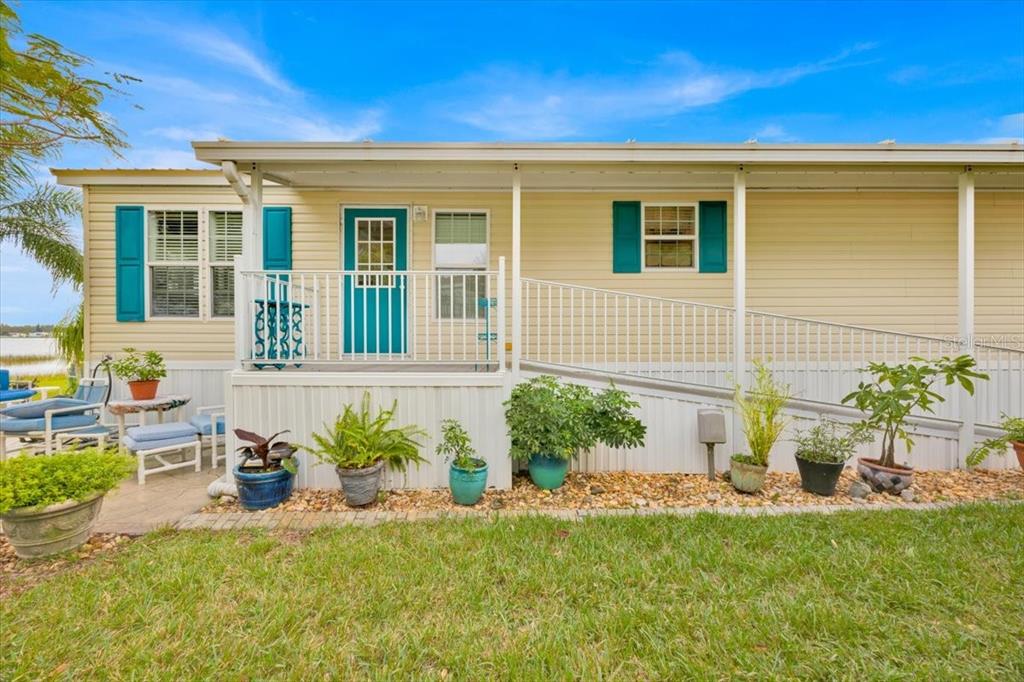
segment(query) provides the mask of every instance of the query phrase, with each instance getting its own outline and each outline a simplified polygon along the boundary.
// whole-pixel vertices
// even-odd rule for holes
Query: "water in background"
[[[57,357],[55,339],[48,337],[0,337],[0,357],[46,355],[53,359],[27,364],[7,365],[0,361],[0,368],[8,369],[12,377],[29,376],[64,373],[67,368],[65,363]]]

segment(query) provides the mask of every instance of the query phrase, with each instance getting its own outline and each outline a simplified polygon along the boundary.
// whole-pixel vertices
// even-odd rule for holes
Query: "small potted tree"
[[[803,490],[827,497],[834,494],[837,483],[846,463],[854,453],[857,445],[873,440],[871,433],[861,428],[844,425],[830,419],[824,419],[812,427],[798,432],[793,439],[797,446],[795,454]]]
[[[647,428],[631,412],[640,405],[612,385],[597,396],[586,386],[559,383],[554,376],[540,376],[517,385],[506,403],[506,421],[511,442],[510,456],[516,461],[527,461],[530,478],[541,489],[555,489],[563,485],[570,460],[600,442],[612,448],[632,448],[643,444]]]
[[[1020,467],[1024,470],[1024,418],[1018,417],[1012,417],[1004,413],[999,428],[1006,432],[1001,436],[988,439],[972,451],[965,460],[968,466],[974,467],[979,465],[991,454],[1004,452],[1008,446],[1012,445]]]
[[[241,455],[239,463],[233,468],[240,504],[245,509],[253,511],[277,506],[290,497],[294,486],[294,477],[297,472],[296,448],[286,441],[276,439],[287,431],[282,431],[269,437],[264,437],[249,431],[237,428],[233,431],[239,439],[247,444],[237,448]]]
[[[745,394],[739,386],[735,390],[735,404],[742,417],[744,434],[750,450],[749,454],[737,453],[732,456],[730,462],[730,481],[738,491],[754,494],[762,488],[767,472],[770,452],[784,431],[787,422],[782,410],[790,399],[789,387],[775,382],[769,369],[762,363],[754,361],[754,387]]]
[[[414,439],[427,435],[425,431],[414,425],[391,427],[397,407],[396,400],[389,409],[379,411],[371,416],[369,392],[364,395],[358,412],[352,405],[346,405],[343,414],[338,417],[333,425],[325,425],[325,435],[313,433],[316,448],[305,448],[320,460],[334,465],[338,474],[347,504],[354,507],[364,506],[376,500],[381,484],[384,466],[404,472],[410,463],[417,465],[426,461],[419,453],[420,443]]]
[[[488,470],[487,462],[476,457],[468,434],[456,419],[444,419],[441,424],[442,438],[436,448],[436,453],[451,461],[449,472],[449,484],[453,500],[457,504],[469,506],[476,504],[481,498],[486,487]]]
[[[975,360],[966,354],[955,358],[945,356],[935,361],[913,356],[910,362],[892,365],[884,363],[870,363],[865,370],[873,376],[873,380],[860,382],[857,389],[843,398],[842,403],[851,402],[868,416],[860,423],[862,428],[882,432],[882,450],[880,458],[858,458],[858,474],[877,492],[887,492],[896,495],[913,483],[913,469],[908,465],[895,463],[895,442],[902,439],[909,455],[914,443],[912,436],[906,430],[906,419],[914,410],[934,414],[934,405],[945,401],[944,397],[932,390],[936,383],[942,381],[947,385],[958,384],[970,394],[974,394],[974,379],[988,379],[987,375],[974,371]]]
[[[131,347],[125,347],[123,356],[109,362],[109,368],[117,377],[127,382],[133,399],[138,400],[146,400],[156,398],[159,380],[166,376],[166,368],[162,355],[155,351],[139,351]]]
[[[91,448],[72,452],[63,452],[48,456],[19,456],[0,463],[0,519],[4,531],[19,557],[26,558],[48,556],[76,548],[88,539],[99,513],[104,495],[118,485],[136,467],[133,458],[110,451]]]

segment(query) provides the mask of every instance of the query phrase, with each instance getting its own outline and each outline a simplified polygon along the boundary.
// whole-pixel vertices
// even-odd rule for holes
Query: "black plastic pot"
[[[845,466],[845,462],[835,463],[817,462],[805,460],[797,456],[796,459],[801,479],[801,486],[803,490],[826,497],[834,495],[838,480]]]

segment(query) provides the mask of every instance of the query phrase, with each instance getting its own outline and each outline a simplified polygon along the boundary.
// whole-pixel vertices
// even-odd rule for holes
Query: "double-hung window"
[[[185,209],[181,210],[150,210],[147,214],[147,253],[149,318],[189,318],[196,319],[232,317],[234,309],[234,283],[233,258],[242,251],[242,215],[239,211]]]
[[[468,320],[483,319],[487,313],[485,305],[488,300],[486,275],[458,274],[444,275],[444,271],[485,271],[488,264],[488,215],[486,211],[437,210],[434,214],[434,267],[439,271],[436,304],[437,317],[441,319]]]
[[[210,307],[211,317],[231,317],[234,313],[234,275],[233,258],[242,254],[242,213],[237,211],[211,211],[209,215],[209,257]]]
[[[645,270],[692,269],[696,267],[697,223],[697,204],[643,204],[643,253]]]

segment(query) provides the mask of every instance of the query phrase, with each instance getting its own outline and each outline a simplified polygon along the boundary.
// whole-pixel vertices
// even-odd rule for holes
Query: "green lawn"
[[[5,679],[70,678],[250,679],[283,678],[569,679],[800,678],[817,679],[1024,679],[1024,506],[978,506],[934,512],[891,511],[753,518],[720,516],[601,518],[578,524],[547,519],[405,523],[294,534],[184,532],[153,535],[81,571],[56,577],[0,604],[0,668]]]

